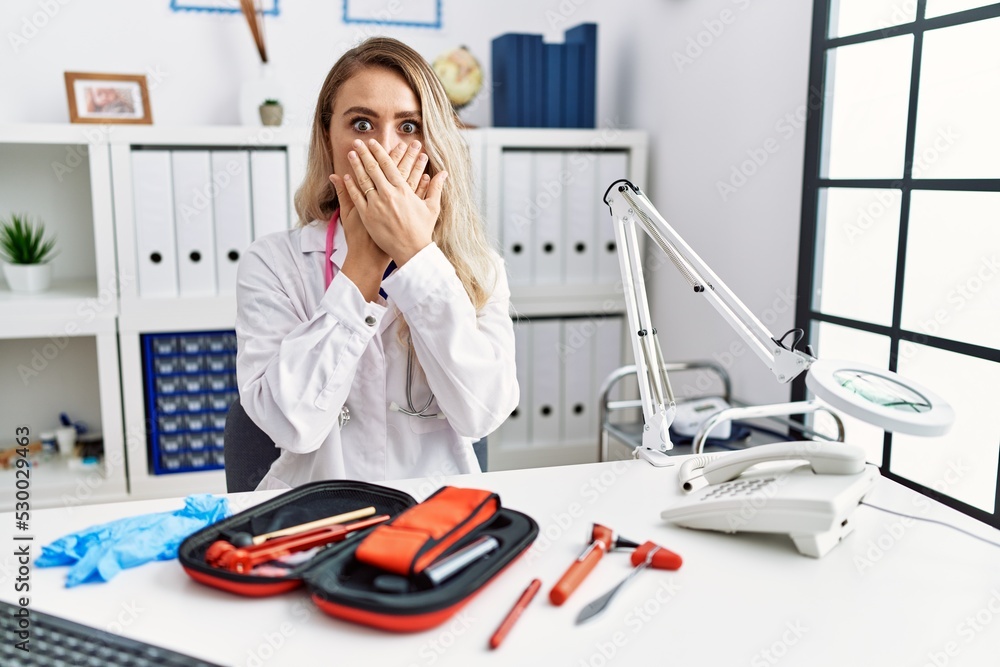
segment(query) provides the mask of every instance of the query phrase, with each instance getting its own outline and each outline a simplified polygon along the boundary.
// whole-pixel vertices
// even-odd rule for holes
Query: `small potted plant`
[[[55,239],[44,239],[44,225],[40,220],[33,225],[27,215],[12,213],[8,219],[0,219],[0,255],[4,261],[3,272],[11,291],[32,293],[45,291],[51,283],[52,267],[49,261],[54,255]]]
[[[267,99],[259,106],[259,112],[263,126],[278,126],[282,123],[283,108],[279,101],[275,99]]]

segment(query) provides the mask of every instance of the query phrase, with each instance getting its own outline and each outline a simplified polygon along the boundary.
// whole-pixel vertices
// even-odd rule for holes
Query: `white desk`
[[[422,499],[443,483],[496,490],[506,506],[526,512],[540,524],[541,532],[532,548],[446,624],[420,634],[396,635],[342,622],[317,611],[303,589],[273,598],[248,599],[196,584],[175,561],[152,563],[121,573],[109,583],[63,589],[65,568],[31,569],[31,607],[224,664],[251,666],[331,664],[354,665],[549,665],[589,667],[632,664],[731,666],[746,665],[978,667],[997,665],[1000,650],[1000,550],[943,527],[909,521],[864,507],[857,508],[855,533],[820,561],[798,555],[789,539],[778,536],[727,535],[683,529],[663,524],[658,513],[676,498],[675,468],[655,469],[642,462],[619,462],[387,483]],[[681,554],[686,562],[678,572],[641,571],[603,615],[580,627],[573,624],[580,608],[618,582],[628,571],[628,553],[610,553],[562,608],[549,604],[548,591],[580,550],[594,520],[635,541],[653,540]],[[124,516],[180,508],[182,500],[174,499],[37,511],[32,515],[33,552],[67,532]],[[997,542],[998,532],[882,478],[868,500],[903,512],[947,520]],[[532,577],[541,577],[544,587],[498,651],[488,651],[487,639]],[[13,515],[0,513],[0,598],[14,601]],[[235,512],[275,493],[231,495]]]

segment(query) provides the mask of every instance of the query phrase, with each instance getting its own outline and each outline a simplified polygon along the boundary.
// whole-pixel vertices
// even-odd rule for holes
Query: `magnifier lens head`
[[[909,387],[883,376],[858,370],[845,369],[834,372],[833,377],[843,388],[868,401],[882,407],[909,413],[927,413],[931,408],[931,403],[927,398]]]

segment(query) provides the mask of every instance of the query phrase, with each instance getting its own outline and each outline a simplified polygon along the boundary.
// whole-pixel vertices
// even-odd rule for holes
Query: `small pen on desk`
[[[540,589],[542,582],[538,579],[534,579],[524,591],[491,638],[489,642],[490,648],[494,649],[498,648],[524,610],[532,600]]]

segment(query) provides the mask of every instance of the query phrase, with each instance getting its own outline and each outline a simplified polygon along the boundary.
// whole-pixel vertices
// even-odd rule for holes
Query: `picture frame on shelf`
[[[144,75],[72,72],[64,72],[71,123],[83,123],[152,124],[152,116],[146,79]]]

